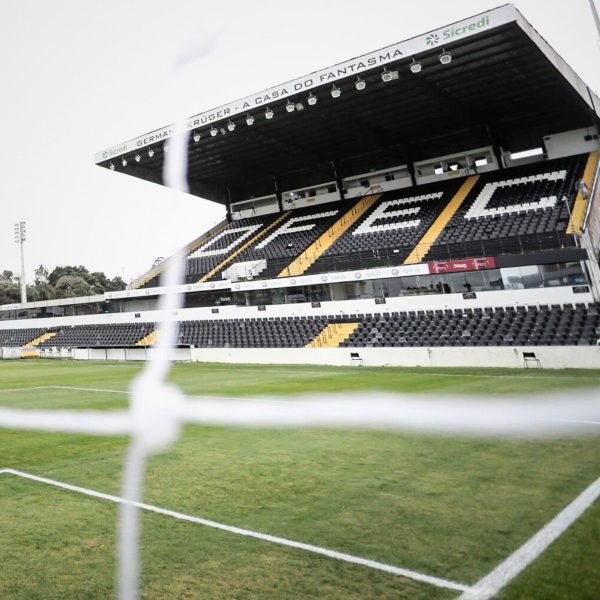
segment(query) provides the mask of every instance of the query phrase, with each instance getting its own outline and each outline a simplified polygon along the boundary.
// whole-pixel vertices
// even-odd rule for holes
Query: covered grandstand
[[[367,364],[442,364],[522,366],[524,353],[535,352],[545,366],[600,366],[599,268],[600,204],[598,188],[600,101],[511,4],[321,70],[189,118],[188,175],[191,194],[226,205],[227,219],[186,244],[185,308],[178,312],[180,357],[195,360],[352,364],[352,353]],[[0,307],[0,347],[38,349],[41,355],[58,355],[65,349],[78,358],[144,358],[155,339],[157,298],[165,291],[159,279],[168,259],[137,280],[130,290],[87,299]],[[97,153],[97,165],[162,185],[163,164],[174,126],[167,126]]]

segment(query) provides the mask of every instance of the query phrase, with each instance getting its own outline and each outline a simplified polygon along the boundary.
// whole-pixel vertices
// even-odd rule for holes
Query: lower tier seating
[[[426,310],[370,314],[332,315],[181,321],[178,345],[206,348],[267,348],[304,347],[322,333],[330,324],[353,323],[358,325],[339,346],[351,348],[374,347],[494,346],[566,345],[571,346],[594,345],[600,336],[600,304],[568,304],[564,305],[516,306],[479,308]],[[123,324],[89,325],[56,328],[52,330],[56,335],[40,343],[38,348],[91,348],[122,347],[152,344],[157,323],[127,323]],[[21,346],[50,330],[27,329],[23,330],[1,330],[0,337],[2,346]]]
[[[47,331],[46,329],[36,328],[24,329],[0,330],[0,347],[21,347],[38,338]]]
[[[65,327],[56,330],[56,336],[42,342],[38,347],[43,348],[51,347],[62,348],[68,348],[77,347],[81,348],[96,347],[124,347],[133,346],[156,328],[154,323],[129,323],[123,324],[83,325]]]

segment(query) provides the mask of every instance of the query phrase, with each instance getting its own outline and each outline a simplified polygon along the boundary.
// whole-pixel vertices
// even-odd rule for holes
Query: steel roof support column
[[[334,160],[330,161],[337,187],[340,195],[340,199],[343,200],[345,199],[345,192],[342,174],[342,170],[340,165]]]
[[[275,193],[279,210],[279,212],[283,212],[283,208],[281,190],[279,181],[278,177],[274,174],[273,179]]]

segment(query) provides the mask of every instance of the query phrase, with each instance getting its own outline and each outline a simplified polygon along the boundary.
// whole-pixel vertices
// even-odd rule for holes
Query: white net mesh
[[[450,435],[497,436],[522,436],[577,435],[590,432],[590,425],[600,424],[600,408],[597,391],[577,392],[576,399],[570,394],[557,395],[553,398],[512,397],[510,401],[486,397],[467,400],[455,397],[426,398],[418,396],[388,394],[350,395],[318,395],[299,398],[213,399],[186,398],[178,389],[167,381],[171,366],[169,352],[177,338],[177,321],[173,316],[182,305],[182,295],[175,290],[183,279],[185,256],[181,252],[170,259],[161,282],[168,290],[160,299],[158,310],[166,316],[160,323],[155,350],[139,376],[131,383],[129,410],[105,412],[83,411],[57,411],[0,409],[0,426],[5,428],[101,435],[129,435],[131,439],[123,469],[118,530],[118,592],[120,600],[135,600],[139,593],[140,565],[139,549],[140,529],[139,511],[142,504],[144,475],[148,457],[167,448],[178,440],[183,423],[238,427],[283,428],[326,427],[396,431],[408,430]],[[468,598],[487,598],[496,591],[487,586],[479,590],[366,560],[284,539],[285,544],[354,562],[423,580],[466,593]],[[170,142],[164,169],[165,184],[174,190],[187,191],[186,164],[188,133],[181,124]],[[178,56],[178,67],[210,50],[210,44],[200,44],[191,49],[197,54]],[[239,533],[282,543],[281,538],[230,528]],[[58,483],[39,477],[27,476],[54,485]],[[1,472],[19,473],[7,468]]]

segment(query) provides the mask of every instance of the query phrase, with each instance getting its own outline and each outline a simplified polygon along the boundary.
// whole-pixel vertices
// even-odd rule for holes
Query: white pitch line
[[[71,387],[73,386],[48,386],[49,388],[58,389],[93,392],[106,393],[123,394],[128,395],[130,392],[127,390],[117,390],[97,388]],[[232,399],[224,396],[188,396],[186,397],[191,399],[208,400],[225,400]]]
[[[16,388],[10,389],[0,389],[0,392],[13,392],[26,391],[37,390],[50,389],[57,386],[37,386],[33,387]]]
[[[85,495],[119,504],[127,504],[154,513],[232,533],[310,552],[334,559],[367,567],[432,585],[438,587],[467,593],[471,587],[460,583],[402,568],[313,545],[220,523],[213,521],[139,502],[135,502],[116,496],[42,477],[8,468],[0,470],[0,474],[5,473]]]
[[[587,510],[600,496],[600,476],[553,519],[510,556],[486,576],[460,596],[460,600],[487,600],[493,597],[531,563],[535,560]]]
[[[60,389],[77,391],[101,392],[106,393],[129,394],[129,391],[115,390],[111,389],[93,388],[76,387],[68,386],[48,386],[49,388],[56,389]]]

